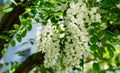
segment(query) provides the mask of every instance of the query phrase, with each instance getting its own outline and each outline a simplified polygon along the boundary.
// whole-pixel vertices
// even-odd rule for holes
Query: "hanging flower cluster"
[[[56,26],[53,26],[51,22],[52,21],[48,21],[47,25],[45,27],[44,25],[42,29],[42,26],[38,27],[37,35],[36,38],[37,36],[36,41],[37,43],[36,44],[39,49],[38,50],[47,53],[45,55],[45,59],[44,63],[46,67],[53,67],[51,66],[55,65],[56,61],[57,60],[59,55],[59,52],[60,48],[59,50],[60,45],[59,44],[60,40],[59,39],[60,35],[57,30]]]
[[[68,66],[66,67],[71,66],[75,66],[80,64],[80,59],[83,57],[81,56],[85,54],[84,53],[85,47],[86,49],[88,45],[87,44],[89,39],[89,35],[88,31],[89,27],[88,29],[86,28],[85,27],[85,23],[88,23],[88,27],[91,23],[96,22],[101,22],[101,21],[100,17],[101,18],[100,14],[97,13],[97,8],[95,7],[91,8],[91,10],[88,9],[86,3],[83,3],[82,0],[80,0],[76,3],[72,2],[70,4],[70,8],[68,8],[66,13],[65,20],[66,28],[65,32],[67,40],[65,43],[65,50],[64,48],[65,55],[63,61],[64,65]]]
[[[66,12],[66,15],[62,17],[64,17],[64,21],[61,21],[64,23],[57,24],[57,26],[52,24],[50,20],[48,22],[46,26],[40,26],[38,29],[37,38],[36,36],[36,41],[37,47],[39,51],[45,52],[45,58],[44,63],[45,67],[52,67],[59,63],[59,59],[63,60],[62,61],[62,66],[63,64],[65,68],[70,68],[68,67],[76,66],[80,64],[80,60],[84,54],[85,52],[85,48],[87,48],[88,44],[87,44],[89,39],[89,35],[88,31],[89,27],[88,28],[84,27],[86,26],[85,24],[86,22],[88,26],[93,22],[101,22],[101,18],[100,14],[97,13],[97,7],[94,7],[90,9],[88,9],[86,3],[82,2],[82,0],[78,0],[78,2],[70,2],[69,7]],[[60,30],[59,30],[60,29],[64,32],[60,33]],[[59,26],[59,29],[58,28]]]

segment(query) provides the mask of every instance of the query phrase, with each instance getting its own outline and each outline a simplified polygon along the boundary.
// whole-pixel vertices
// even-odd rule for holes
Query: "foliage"
[[[119,14],[120,8],[120,0],[87,0],[69,0],[71,1],[63,0],[36,0],[32,3],[35,5],[26,8],[26,11],[21,15],[19,17],[21,25],[15,24],[13,25],[14,29],[9,31],[8,33],[13,34],[15,34],[16,40],[21,43],[22,39],[26,36],[26,33],[32,29],[32,23],[41,23],[41,25],[38,29],[36,41],[37,48],[38,50],[36,51],[41,51],[46,53],[45,56],[44,65],[39,66],[36,70],[37,71],[41,71],[41,72],[45,71],[45,70],[49,72],[53,71],[52,73],[55,71],[58,72],[69,72],[69,70],[78,71],[83,71],[84,67],[83,65],[87,65],[92,63],[92,67],[90,67],[84,72],[89,73],[105,73],[109,71],[115,72],[116,71],[120,69],[120,59],[119,53],[120,55],[119,45],[120,41],[119,36],[119,29],[116,29],[113,27],[120,24],[120,12]],[[16,46],[16,41],[11,39],[6,36],[1,35],[0,38],[10,42],[12,46]],[[4,55],[7,45],[6,43],[5,48],[2,52]],[[12,8],[8,9],[4,11],[6,12],[10,12]],[[29,13],[29,17],[25,18],[24,15]],[[15,2],[17,6],[18,5],[21,4]],[[82,60],[82,67],[81,64],[81,59]],[[43,30],[43,32],[39,31]],[[114,26],[112,27],[109,26]],[[90,54],[88,55],[85,54]]]

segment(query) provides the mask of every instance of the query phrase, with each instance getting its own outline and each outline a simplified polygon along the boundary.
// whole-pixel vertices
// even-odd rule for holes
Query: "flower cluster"
[[[101,21],[100,17],[101,18],[100,14],[97,13],[97,9],[99,8],[95,7],[94,7],[89,10],[87,7],[86,3],[83,3],[82,0],[80,0],[76,3],[72,2],[70,4],[70,8],[68,8],[66,14],[65,18],[66,28],[65,33],[67,38],[67,42],[65,44],[65,48],[64,50],[65,54],[63,62],[67,67],[70,66],[75,66],[80,64],[80,60],[82,56],[83,54],[84,56],[84,52],[85,48],[87,48],[88,45],[87,44],[90,36],[89,35],[88,30],[89,29],[85,28],[85,23],[88,23],[88,27],[91,23],[96,22],[101,22]]]
[[[45,56],[45,60],[44,61],[45,67],[53,67],[51,66],[55,65],[57,58],[58,60],[59,50],[60,50],[59,47],[59,38],[60,36],[57,30],[56,31],[56,26],[53,26],[51,22],[52,21],[48,21],[47,25],[45,26],[40,26],[38,29],[36,39],[36,44],[38,48],[38,51],[42,51],[42,52],[46,53]]]
[[[82,56],[84,53],[85,46],[87,45],[86,42],[87,44],[86,39],[86,37],[85,37],[83,32],[79,30],[79,28],[75,25],[77,24],[71,23],[67,24],[66,27],[65,36],[67,40],[65,43],[65,48],[63,50],[64,54],[63,59],[63,64],[67,67],[79,65],[80,61],[80,60],[82,57]]]
[[[82,57],[83,54],[84,56],[85,51],[84,51],[88,46],[89,35],[88,30],[89,26],[88,28],[84,27],[86,26],[85,24],[86,22],[88,26],[93,22],[101,22],[101,18],[100,14],[97,13],[97,7],[94,7],[90,9],[88,9],[86,3],[82,2],[82,0],[78,0],[78,2],[70,2],[69,7],[65,12],[66,12],[66,15],[62,17],[64,17],[64,21],[61,22],[63,23],[58,23],[58,25],[56,26],[51,23],[49,20],[46,26],[40,26],[38,29],[38,33],[36,39],[37,49],[38,47],[39,51],[45,52],[45,59],[44,63],[45,67],[54,67],[58,64],[60,59],[62,60],[62,66],[63,64],[65,68],[67,68],[79,65],[80,64],[80,60]],[[60,33],[60,31],[61,30],[64,32]],[[59,30],[58,28],[59,26]]]

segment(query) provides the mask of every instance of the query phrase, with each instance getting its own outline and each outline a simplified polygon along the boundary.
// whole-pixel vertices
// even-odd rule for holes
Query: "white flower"
[[[88,10],[85,3],[80,7],[81,11],[82,12],[87,12]]]
[[[45,58],[44,63],[45,67],[53,67],[51,66],[55,65],[57,58],[58,60],[59,53],[59,49],[60,51],[59,46],[59,39],[58,41],[59,35],[60,35],[56,29],[56,26],[53,26],[51,22],[49,20],[46,26],[42,26],[42,27],[40,30],[38,26],[38,31],[41,31],[42,29],[42,32],[38,32],[41,34],[35,34],[37,35],[36,38],[37,38],[36,41],[37,45],[36,45],[39,51],[41,51],[45,53]]]
[[[94,7],[92,9],[91,7],[91,12],[92,14],[96,13],[98,8]]]
[[[97,0],[97,2],[101,2],[103,0]]]
[[[95,18],[96,20],[96,22],[101,22],[101,18],[100,14],[97,13]]]
[[[45,58],[44,63],[45,67],[55,67],[60,64],[59,59],[63,58],[62,59],[62,62],[65,67],[65,69],[72,68],[70,67],[76,66],[80,64],[80,60],[84,54],[85,53],[85,49],[88,48],[88,41],[90,36],[89,35],[88,30],[92,27],[85,28],[85,23],[88,23],[88,27],[92,22],[101,22],[101,17],[99,13],[97,13],[97,7],[94,7],[89,10],[87,7],[86,3],[83,3],[82,0],[78,0],[77,4],[76,2],[75,4],[74,1],[69,4],[70,5],[66,12],[66,16],[62,16],[65,18],[62,22],[60,20],[57,25],[52,25],[51,21],[49,19],[47,25],[45,26],[38,27],[38,31],[36,35],[36,43],[38,50],[44,52],[45,54]],[[57,68],[59,73],[61,71],[59,70],[63,68]],[[62,33],[59,32],[62,31]],[[62,45],[62,49],[61,47]]]

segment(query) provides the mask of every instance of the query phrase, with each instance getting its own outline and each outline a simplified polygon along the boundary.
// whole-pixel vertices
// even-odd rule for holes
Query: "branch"
[[[38,52],[30,56],[18,67],[16,69],[13,73],[27,73],[35,67],[41,64],[43,64],[44,58],[44,53]]]
[[[112,32],[114,32],[115,30],[119,30],[120,32],[120,24],[116,24],[114,25],[110,25],[105,29]]]
[[[1,19],[0,26],[0,35],[8,36],[8,37],[12,38],[13,34],[11,37],[10,34],[9,34],[5,32],[13,29],[13,25],[16,24],[20,24],[19,18],[19,14],[20,15],[25,12],[25,11],[26,6],[28,6],[34,5],[31,3],[34,1],[30,0],[31,1],[27,0],[25,0],[21,3],[25,5],[27,5],[25,6],[21,5],[19,5],[15,6],[14,4],[10,5],[14,8],[11,12],[5,14]],[[1,52],[3,48],[3,46],[5,43],[9,43],[9,41],[7,41],[0,39],[0,52]],[[16,2],[20,2],[20,0],[15,0]],[[2,56],[2,54],[0,53],[0,59]]]

